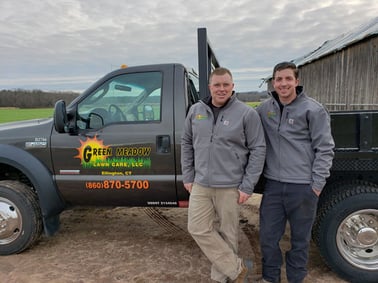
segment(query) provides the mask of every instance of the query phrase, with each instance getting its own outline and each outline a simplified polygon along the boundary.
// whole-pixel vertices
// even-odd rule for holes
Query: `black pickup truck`
[[[0,255],[19,253],[33,245],[43,233],[53,235],[59,228],[59,215],[64,209],[74,205],[109,206],[147,206],[188,207],[188,194],[183,187],[180,165],[180,139],[184,121],[188,108],[202,97],[207,96],[207,81],[210,70],[219,64],[207,40],[206,29],[198,29],[199,76],[179,64],[166,64],[129,67],[113,71],[96,82],[68,106],[61,100],[56,103],[53,118],[5,124],[0,125]],[[313,231],[313,238],[326,262],[336,273],[350,281],[361,282],[377,282],[378,270],[378,111],[360,112],[331,112],[333,133],[336,143],[336,155],[331,175],[320,198],[317,218]],[[255,190],[262,193],[261,186]]]

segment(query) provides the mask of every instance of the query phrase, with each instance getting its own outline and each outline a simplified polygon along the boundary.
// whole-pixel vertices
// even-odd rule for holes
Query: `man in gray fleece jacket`
[[[182,152],[181,159],[184,185],[190,194],[188,214],[188,230],[201,249],[212,263],[211,278],[218,282],[246,282],[248,273],[251,268],[251,262],[243,260],[238,256],[239,204],[244,203],[251,195],[262,171],[265,158],[265,145],[264,134],[258,113],[252,108],[237,99],[233,91],[234,85],[230,71],[224,68],[216,68],[210,76],[209,85],[211,97],[195,104],[190,108],[185,123],[181,144]],[[218,220],[220,225],[215,225]]]
[[[299,83],[297,66],[290,62],[283,62],[275,66],[273,73],[273,86],[275,91],[271,93],[271,98],[263,102],[257,110],[260,115],[264,128],[267,147],[264,175],[266,179],[266,183],[260,210],[260,240],[262,255],[263,277],[259,282],[280,282],[282,258],[279,242],[285,231],[286,221],[290,223],[291,239],[291,248],[286,254],[286,271],[288,282],[293,283],[303,282],[307,272],[308,251],[312,225],[315,219],[318,197],[326,182],[332,164],[334,143],[331,133],[329,113],[322,105],[306,95]]]

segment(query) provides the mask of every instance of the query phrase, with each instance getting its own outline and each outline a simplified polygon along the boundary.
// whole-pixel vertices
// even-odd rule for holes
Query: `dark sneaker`
[[[252,271],[252,268],[253,264],[251,260],[243,260],[242,263],[242,269],[238,276],[233,282],[236,283],[247,283],[248,281],[247,282],[248,273]]]

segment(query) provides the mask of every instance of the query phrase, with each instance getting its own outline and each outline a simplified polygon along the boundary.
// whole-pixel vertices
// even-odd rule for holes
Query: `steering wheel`
[[[108,111],[109,113],[112,118],[113,121],[127,121],[126,117],[123,112],[117,105],[113,104],[111,104],[110,106],[109,104]]]

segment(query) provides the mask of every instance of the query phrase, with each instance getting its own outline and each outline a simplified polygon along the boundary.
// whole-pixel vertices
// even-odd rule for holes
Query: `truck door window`
[[[188,95],[187,93],[188,97],[188,106],[187,111],[189,110],[190,106],[197,102],[199,99],[199,95],[196,87],[194,82],[192,78],[189,78],[187,81],[188,87],[187,85]]]
[[[145,72],[143,73],[137,73],[125,74],[114,77],[100,86],[92,93],[79,103],[77,113],[78,114],[77,125],[80,129],[98,129],[113,123],[148,123],[160,121],[161,113],[162,72]]]

